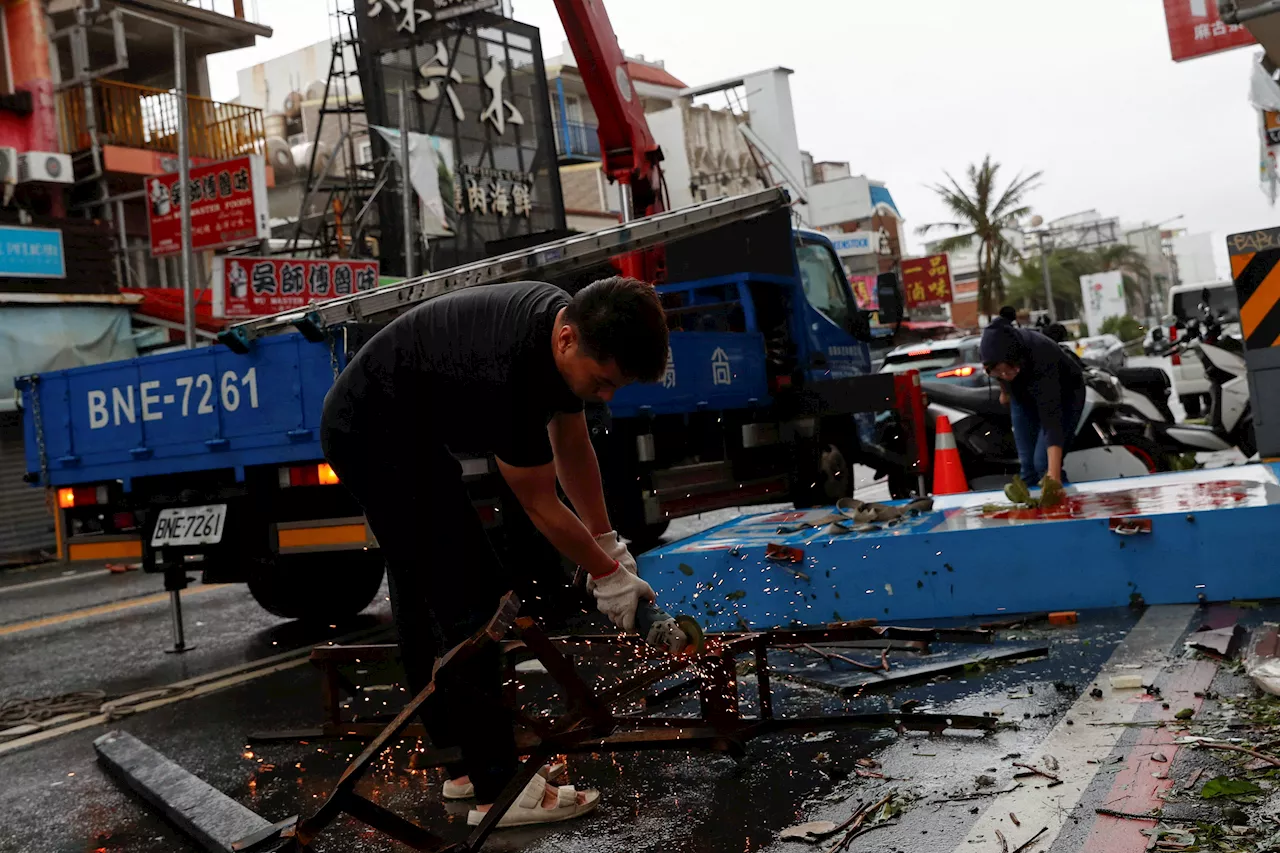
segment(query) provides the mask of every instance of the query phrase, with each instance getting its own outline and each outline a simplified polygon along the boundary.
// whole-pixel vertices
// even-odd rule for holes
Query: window
[[[1173,313],[1179,321],[1184,323],[1192,319],[1199,319],[1202,315],[1201,305],[1206,305],[1216,317],[1222,317],[1229,322],[1239,322],[1239,310],[1236,291],[1233,285],[1220,286],[1183,290],[1172,296]]]
[[[357,165],[366,165],[372,162],[372,156],[371,141],[367,139],[357,143],[356,156],[356,161]]]
[[[572,123],[583,124],[583,112],[581,103],[578,97],[574,95],[566,95],[564,100],[567,120]]]
[[[816,309],[841,328],[847,330],[854,307],[851,303],[846,283],[834,254],[825,245],[800,243],[796,249],[802,284],[808,302]]]

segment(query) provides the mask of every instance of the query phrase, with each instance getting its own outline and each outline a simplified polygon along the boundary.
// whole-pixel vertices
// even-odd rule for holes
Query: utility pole
[[[178,179],[180,188],[181,250],[181,282],[183,291],[185,348],[195,348],[196,309],[192,277],[192,233],[191,204],[193,196],[190,190],[189,137],[189,118],[186,87],[185,32],[180,26],[174,26],[172,31],[175,75],[175,98],[177,103],[178,141]]]
[[[1046,300],[1047,316],[1050,322],[1056,321],[1053,299],[1046,238],[1048,234],[1048,228],[1043,228],[1037,232],[1038,243],[1041,259],[1043,284]]]

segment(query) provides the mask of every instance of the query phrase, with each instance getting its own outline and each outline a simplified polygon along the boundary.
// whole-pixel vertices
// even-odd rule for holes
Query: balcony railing
[[[599,160],[601,156],[597,126],[575,122],[562,123],[556,120],[555,129],[557,152],[560,157],[571,157],[592,160]]]
[[[179,99],[170,91],[108,80],[97,80],[92,85],[98,144],[143,149],[177,155]],[[218,160],[250,153],[263,153],[265,145],[263,111],[257,108],[220,102],[189,95],[186,102],[190,156]],[[93,146],[86,117],[84,89],[76,86],[58,93],[60,130],[63,150],[71,153],[87,150]]]

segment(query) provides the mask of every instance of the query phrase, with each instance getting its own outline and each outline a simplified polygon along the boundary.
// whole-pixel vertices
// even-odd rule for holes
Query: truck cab
[[[813,405],[816,395],[838,382],[871,376],[868,317],[859,305],[829,239],[818,231],[793,230],[785,210],[668,247],[668,281],[657,288],[669,316],[671,335],[668,368],[660,384],[630,386],[617,393],[607,409],[607,425],[595,431],[614,522],[625,535],[646,545],[656,540],[671,518],[750,503],[791,500],[799,506],[829,503],[852,493],[852,464],[863,456],[860,432],[873,429],[872,414],[852,412],[847,406]]]

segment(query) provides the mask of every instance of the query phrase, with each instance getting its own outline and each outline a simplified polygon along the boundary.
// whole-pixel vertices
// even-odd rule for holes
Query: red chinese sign
[[[181,206],[184,196],[191,199],[192,247],[194,251],[218,249],[269,237],[265,166],[261,155],[249,155],[191,168],[188,192],[182,193],[177,173],[153,176],[145,179],[149,213],[151,253],[157,257],[181,253]]]
[[[1257,43],[1249,31],[1242,25],[1224,23],[1219,16],[1216,0],[1164,0],[1171,52],[1174,61],[1182,61]]]
[[[877,277],[868,275],[851,275],[849,280],[859,308],[863,310],[872,311],[878,310]]]
[[[282,257],[274,258],[230,256],[219,256],[214,258],[213,279],[213,316],[217,318],[238,318],[262,316],[303,308],[311,303],[375,288],[379,280],[379,262],[367,260],[310,260]]]
[[[903,259],[902,264],[902,282],[907,310],[918,307],[933,306],[948,304],[952,301],[952,287],[947,254],[941,254],[917,259]]]

